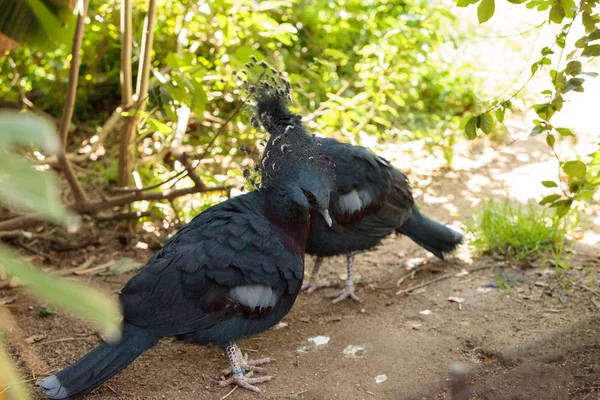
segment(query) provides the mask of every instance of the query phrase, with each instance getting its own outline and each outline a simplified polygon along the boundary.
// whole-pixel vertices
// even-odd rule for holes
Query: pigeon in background
[[[309,281],[304,284],[303,289],[311,292],[321,287],[329,287],[330,283],[317,281],[317,275],[324,257],[346,254],[347,260],[347,279],[343,290],[330,296],[334,303],[350,298],[356,301],[361,300],[354,294],[353,275],[354,254],[375,247],[385,237],[393,232],[405,235],[440,259],[444,260],[444,253],[452,252],[463,241],[463,234],[455,228],[449,227],[423,216],[415,204],[407,177],[382,158],[375,155],[363,147],[343,143],[331,138],[322,138],[321,142],[322,148],[328,158],[333,164],[335,179],[329,210],[333,221],[332,225],[325,224],[323,220],[313,219],[305,253],[317,256],[312,273],[307,275]]]

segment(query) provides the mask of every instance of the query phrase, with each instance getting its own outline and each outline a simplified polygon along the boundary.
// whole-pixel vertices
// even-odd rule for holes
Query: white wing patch
[[[252,309],[258,308],[262,309],[272,307],[276,304],[278,299],[277,295],[270,286],[260,285],[245,285],[241,286],[238,286],[231,289],[229,294],[231,299],[236,302],[246,306]]]
[[[372,194],[365,190],[357,190],[355,189],[350,192],[339,197],[339,206],[342,211],[352,213],[368,206],[374,201]]]
[[[370,192],[369,192],[365,190],[361,190],[357,192],[361,201],[362,205],[363,208],[368,206],[369,205],[375,200]]]
[[[352,213],[362,208],[362,203],[357,190],[352,190],[352,191],[339,197],[339,206],[342,211]]]

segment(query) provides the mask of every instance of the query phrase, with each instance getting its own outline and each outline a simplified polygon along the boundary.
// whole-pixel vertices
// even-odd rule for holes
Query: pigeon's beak
[[[320,210],[320,212],[330,228],[332,225],[332,220],[329,213],[328,209],[322,209],[324,210]]]

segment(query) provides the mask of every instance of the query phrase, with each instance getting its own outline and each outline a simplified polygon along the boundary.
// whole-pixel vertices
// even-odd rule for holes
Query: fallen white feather
[[[326,336],[318,336],[310,338],[309,337],[308,341],[314,343],[315,346],[323,346],[327,345],[330,339],[330,337]]]
[[[364,347],[360,346],[350,345],[348,345],[343,351],[344,356],[348,358],[356,358],[360,356],[361,356],[364,351]]]
[[[459,303],[459,304],[464,302],[465,300],[464,298],[456,297],[448,297],[448,301],[452,302]]]
[[[280,322],[271,329],[276,330],[278,330],[286,327],[290,325],[289,324],[285,322]]]

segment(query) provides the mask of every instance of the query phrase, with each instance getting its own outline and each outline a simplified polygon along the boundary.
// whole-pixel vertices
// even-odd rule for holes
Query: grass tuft
[[[547,209],[542,209],[531,204],[525,206],[512,204],[507,200],[501,203],[490,201],[485,203],[481,212],[468,227],[471,238],[470,244],[478,253],[498,255],[519,263],[531,262],[539,260],[547,261],[550,257],[559,268],[566,268],[567,265],[563,258],[568,225],[568,221],[564,219],[558,219]]]

